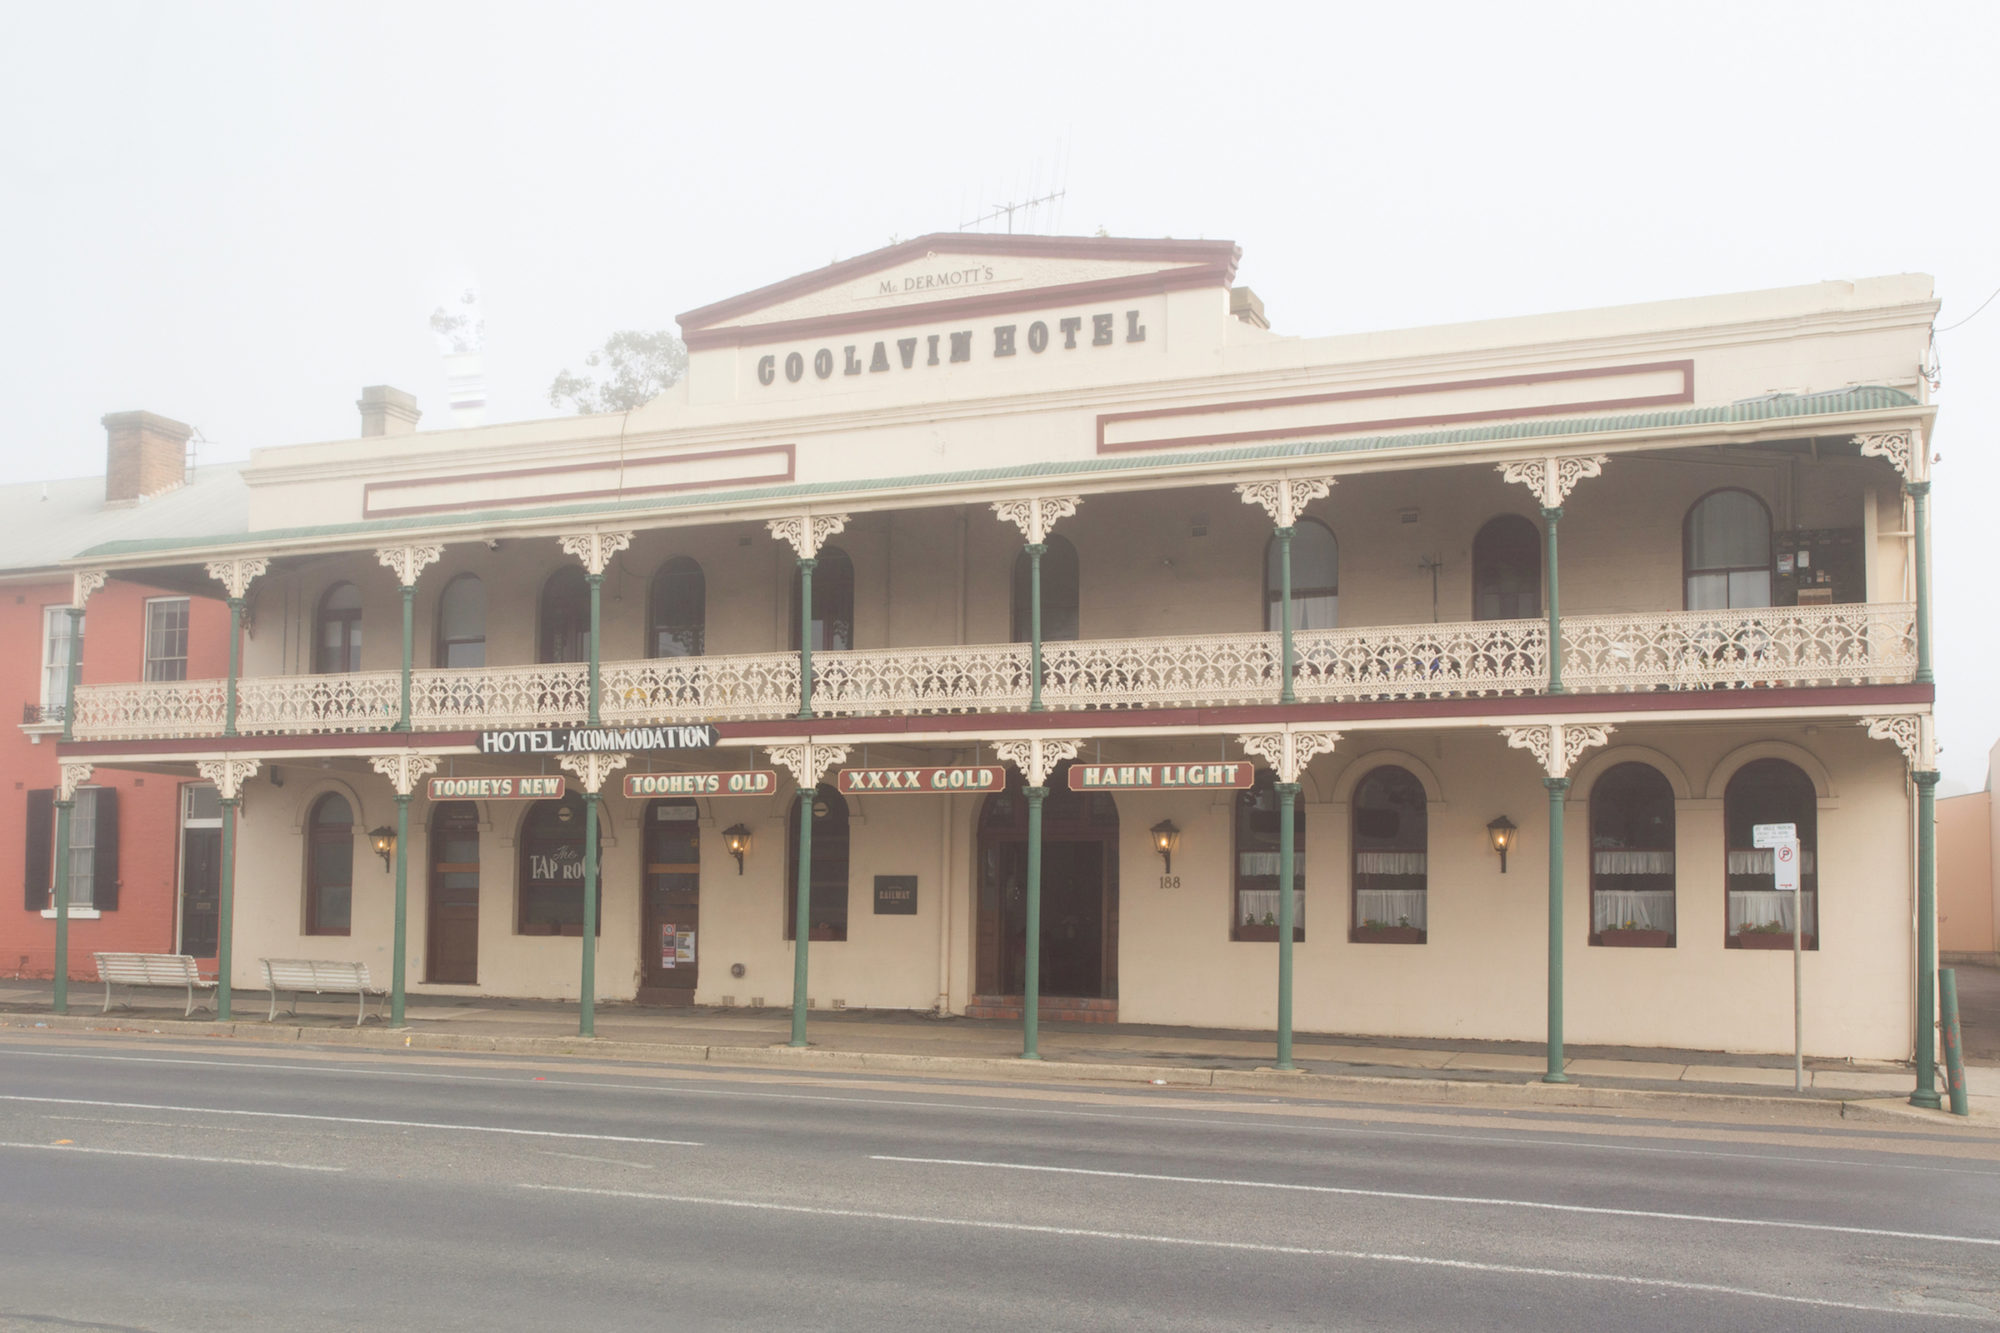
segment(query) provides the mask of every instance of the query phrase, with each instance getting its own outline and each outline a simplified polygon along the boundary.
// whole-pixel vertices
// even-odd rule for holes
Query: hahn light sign
[[[1069,768],[1068,785],[1072,791],[1124,790],[1247,789],[1254,784],[1254,765],[1246,761],[1209,763],[1148,763],[1112,765],[1074,764]]]
[[[718,743],[718,732],[711,724],[621,727],[579,727],[538,730],[510,730],[481,732],[478,736],[478,751],[483,754],[555,754],[589,752],[619,753],[712,748]]]

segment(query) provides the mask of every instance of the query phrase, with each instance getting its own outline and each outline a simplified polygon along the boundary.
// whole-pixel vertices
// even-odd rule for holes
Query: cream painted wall
[[[1690,506],[1713,489],[1741,486],[1766,501],[1777,530],[1798,526],[1864,528],[1870,504],[1878,506],[1874,571],[1885,601],[1902,597],[1902,542],[1892,536],[1900,507],[1875,461],[1670,455],[1620,458],[1570,495],[1561,527],[1563,609],[1569,614],[1682,609],[1683,522]],[[1077,548],[1081,572],[1080,620],[1085,638],[1255,631],[1262,627],[1262,559],[1270,534],[1269,517],[1222,486],[1094,496],[1054,530]],[[1350,476],[1307,514],[1334,530],[1341,552],[1340,625],[1347,627],[1424,623],[1433,616],[1427,558],[1439,560],[1436,615],[1445,622],[1471,619],[1473,539],[1487,520],[1507,512],[1541,523],[1532,495],[1488,467]],[[980,505],[858,514],[831,542],[854,561],[856,644],[863,649],[956,643],[961,595],[968,643],[1008,641],[1011,579],[1023,538]],[[794,554],[756,524],[646,530],[608,568],[603,590],[605,661],[644,656],[648,583],[669,556],[690,555],[705,572],[710,654],[782,651],[790,645]],[[371,554],[326,558],[258,582],[245,675],[308,673],[313,611],[332,584],[350,579],[363,589],[364,669],[395,670],[400,663],[400,600],[394,579]],[[438,597],[457,574],[475,572],[488,586],[488,663],[499,665],[533,662],[539,592],[549,576],[576,563],[550,539],[456,544],[420,576],[415,603],[416,665],[431,664]]]
[[[1823,947],[1805,958],[1809,1054],[1905,1059],[1911,1039],[1912,906],[1906,894],[1881,888],[1910,882],[1909,808],[1900,753],[1850,727],[1777,727],[1747,749],[1745,729],[1634,726],[1614,734],[1614,748],[1585,755],[1566,812],[1567,1035],[1572,1042],[1769,1052],[1791,1047],[1791,963],[1782,953],[1725,949],[1721,793],[1733,768],[1762,753],[1792,754],[1831,780],[1819,807]],[[1296,1025],[1301,1032],[1537,1041],[1543,1034],[1546,920],[1546,794],[1533,758],[1485,732],[1351,734],[1310,768],[1306,785],[1307,937],[1297,948]],[[1120,793],[1120,1019],[1130,1022],[1268,1029],[1275,1021],[1275,944],[1229,940],[1232,797],[1218,794]],[[853,797],[848,940],[813,943],[810,995],[817,1005],[932,1010],[945,983],[955,1010],[971,995],[977,799],[880,796]],[[389,788],[375,775],[286,767],[284,788],[251,782],[241,832],[235,983],[255,988],[260,956],[312,956],[361,960],[387,982],[393,882],[359,832],[394,819]],[[792,946],[782,936],[789,796],[703,802],[699,1002],[791,1002]],[[1632,746],[1664,753],[1671,782],[1692,794],[1677,802],[1678,941],[1669,951],[1589,947],[1589,786],[1608,765],[1639,755]],[[1431,807],[1429,941],[1419,947],[1348,942],[1348,791],[1385,756],[1412,768],[1438,794]],[[514,934],[515,833],[525,806],[483,805],[480,993],[576,998],[580,940]],[[313,799],[338,789],[356,804],[354,927],[351,937],[303,936],[302,823]],[[637,991],[641,803],[610,797],[604,847],[604,927],[597,971],[601,998],[628,999]],[[409,974],[414,993],[466,989],[423,985],[428,805],[412,807]],[[876,874],[916,874],[920,896],[915,916],[874,916],[871,890]],[[1177,888],[1165,888],[1146,830],[1163,817],[1183,828]],[[1485,823],[1503,812],[1522,830],[1504,876],[1487,842]],[[757,835],[743,875],[722,849],[718,828],[742,819]],[[1213,745],[1164,739],[1132,756],[1205,758]]]

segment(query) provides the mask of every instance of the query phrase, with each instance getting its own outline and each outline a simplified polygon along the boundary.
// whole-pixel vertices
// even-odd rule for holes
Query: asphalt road
[[[2000,1324],[2000,1139],[1954,1130],[1320,1103],[1168,1089],[1092,1090],[611,1066],[607,1064],[57,1036],[0,1038],[0,1330],[1001,1329],[1865,1329]]]

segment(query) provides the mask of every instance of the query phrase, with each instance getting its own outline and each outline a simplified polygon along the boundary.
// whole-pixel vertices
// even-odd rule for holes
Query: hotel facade
[[[66,791],[108,767],[210,782],[224,817],[223,970],[236,987],[259,985],[259,957],[359,960],[403,994],[538,996],[610,1001],[811,1008],[877,1008],[1359,1034],[1550,1041],[1554,1075],[1562,1042],[1773,1052],[1793,1046],[1793,930],[1801,936],[1807,1054],[1927,1061],[1935,948],[1927,843],[1933,763],[1926,514],[1932,415],[1919,367],[1936,307],[1928,278],[1908,276],[1446,327],[1308,339],[1272,333],[1228,242],[937,235],[894,246],[685,314],[686,378],[633,412],[420,433],[407,395],[367,390],[360,439],[260,449],[245,468],[247,532],[99,544],[72,563],[79,603],[107,578],[227,598],[241,630],[237,660],[219,680],[83,682],[60,751]],[[1757,826],[1795,826],[1802,882],[1782,893]]]

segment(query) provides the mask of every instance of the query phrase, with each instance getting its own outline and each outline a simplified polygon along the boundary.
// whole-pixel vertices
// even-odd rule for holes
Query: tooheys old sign
[[[635,752],[713,748],[718,742],[718,732],[709,724],[696,725],[558,728],[543,730],[504,730],[478,733],[478,749],[481,754],[554,754],[584,752]]]
[[[1237,762],[1094,765],[1074,764],[1070,767],[1068,783],[1071,790],[1248,789],[1254,783],[1254,765],[1247,761]]]

